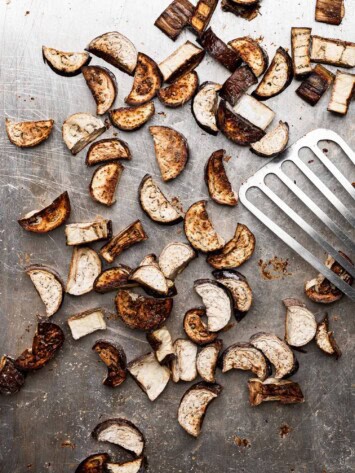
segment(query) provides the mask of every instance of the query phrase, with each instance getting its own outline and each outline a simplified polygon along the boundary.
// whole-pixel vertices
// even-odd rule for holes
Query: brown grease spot
[[[238,436],[234,436],[234,439],[233,439],[236,446],[241,447],[250,448],[251,445],[249,440],[246,438],[242,438]]]
[[[292,430],[292,428],[286,424],[282,424],[284,425],[281,425],[279,430],[279,434],[281,438],[285,438],[288,434],[289,435]]]
[[[76,445],[68,439],[69,440],[65,440],[61,443],[61,447],[64,448],[68,448],[75,449]]]
[[[288,271],[288,259],[284,260],[275,256],[273,258],[267,261],[259,260],[258,265],[259,266],[261,275],[264,280],[275,280],[282,279],[283,277],[292,275],[292,273]]]

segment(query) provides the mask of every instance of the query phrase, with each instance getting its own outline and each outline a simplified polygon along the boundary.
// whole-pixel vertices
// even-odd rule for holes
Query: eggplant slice
[[[77,154],[86,146],[97,138],[106,131],[106,126],[102,120],[88,113],[77,113],[68,117],[64,122],[62,128],[62,133],[63,139],[68,148],[74,156]]]
[[[253,234],[246,225],[237,223],[235,234],[233,239],[226,243],[221,252],[208,256],[207,262],[216,269],[233,269],[239,267],[251,257],[255,249],[255,238]]]
[[[114,74],[106,68],[99,66],[84,66],[82,70],[83,75],[97,105],[96,113],[99,115],[103,115],[112,107],[117,95],[117,83]]]
[[[36,210],[31,212],[19,220],[17,221],[24,230],[36,233],[46,233],[55,229],[64,224],[69,217],[71,212],[71,207],[68,193],[64,192],[59,196],[48,206],[40,210]]]
[[[311,33],[312,29],[303,27],[292,27],[291,30],[291,36],[292,58],[294,72],[295,78],[302,78],[308,75],[312,71],[310,57]]]
[[[209,194],[212,199],[219,204],[231,206],[236,206],[238,202],[238,196],[233,190],[225,170],[224,163],[226,153],[224,149],[213,152],[208,160],[205,169],[205,181],[208,188]]]
[[[48,139],[52,131],[54,124],[54,120],[51,119],[38,121],[16,122],[6,118],[5,123],[7,135],[11,143],[21,148],[27,148],[36,146]]]
[[[137,284],[129,280],[129,277],[132,271],[128,266],[123,265],[119,265],[119,266],[106,269],[95,279],[93,288],[95,292],[101,293],[105,293],[116,290],[121,288],[124,289],[137,286]]]
[[[122,463],[117,463],[107,462],[105,466],[105,473],[145,473],[145,457],[142,456],[130,461]]]
[[[151,401],[156,400],[165,389],[170,379],[170,371],[167,367],[160,365],[153,353],[148,353],[130,362],[127,367],[129,372],[139,386],[146,394]]]
[[[106,453],[98,453],[91,455],[83,460],[78,466],[75,471],[75,473],[102,473],[106,472],[106,465],[110,460],[110,456]]]
[[[203,380],[207,382],[214,383],[215,381],[215,373],[219,354],[223,346],[222,340],[218,339],[215,342],[202,348],[197,357],[196,364],[198,373]]]
[[[42,265],[30,265],[25,270],[35,287],[45,307],[47,317],[50,317],[56,313],[61,307],[64,297],[64,286],[60,277],[57,272],[46,266]]]
[[[218,384],[213,384],[202,382],[195,384],[186,391],[181,400],[178,410],[178,421],[182,428],[189,434],[194,437],[198,437],[201,431],[202,426],[205,414],[210,403],[219,396],[222,390],[222,386]]]
[[[124,170],[124,166],[118,162],[109,162],[111,163],[104,164],[100,166],[94,171],[89,188],[90,194],[93,200],[101,204],[108,206],[112,206],[116,201],[115,195],[118,184]]]
[[[92,437],[99,442],[107,442],[118,446],[138,457],[142,454],[145,447],[145,439],[142,433],[134,423],[122,418],[114,418],[103,421],[96,426],[92,433]]]
[[[249,401],[251,406],[255,406],[259,405],[263,402],[270,401],[278,401],[282,404],[287,404],[304,403],[304,397],[299,384],[290,380],[281,380],[270,378],[263,382],[257,378],[248,380],[249,396]]]
[[[140,266],[132,272],[130,276],[130,280],[135,282],[142,286],[142,287],[147,288],[159,295],[167,296],[169,291],[168,283],[164,275],[160,269],[154,265],[144,265]]]
[[[258,86],[255,90],[252,95],[259,100],[266,100],[279,94],[285,90],[290,84],[293,78],[293,70],[292,59],[283,47],[279,47],[270,65]]]
[[[44,62],[48,64],[51,69],[56,73],[60,75],[67,76],[74,76],[80,74],[82,67],[87,65],[91,62],[91,58],[88,52],[66,52],[52,48],[44,46],[42,46],[42,54]]]
[[[340,25],[345,14],[344,0],[316,0],[315,19],[316,21],[325,23],[333,25]]]
[[[250,21],[257,17],[259,14],[260,5],[259,0],[248,3],[243,1],[233,0],[222,0],[221,6],[223,11],[230,12],[234,14],[239,17],[243,18]]]
[[[76,246],[95,242],[111,238],[112,234],[112,224],[111,220],[107,220],[100,217],[97,217],[94,221],[79,223],[69,224],[65,226],[66,244],[69,246]]]
[[[162,251],[159,257],[159,266],[164,275],[167,279],[174,280],[188,265],[191,261],[197,257],[197,254],[194,249],[192,249],[190,245],[184,243],[178,242],[172,242],[167,245]]]
[[[343,116],[347,114],[351,101],[355,91],[355,74],[344,73],[338,70],[336,73],[335,81],[334,81],[331,93],[331,98],[327,110],[338,114]]]
[[[242,37],[231,40],[228,44],[236,53],[250,68],[253,72],[256,77],[260,76],[264,73],[268,66],[269,61],[268,56],[265,50],[261,47],[257,41],[248,36]]]
[[[228,70],[233,73],[242,62],[240,56],[231,48],[226,45],[213,31],[210,26],[202,35],[199,40],[199,42],[208,53],[212,57],[216,60]]]
[[[225,243],[222,237],[220,237],[214,228],[206,209],[207,201],[203,200],[192,204],[185,214],[184,227],[186,237],[194,249],[207,253],[222,249]]]
[[[194,308],[187,311],[184,317],[183,326],[185,332],[188,337],[196,344],[202,346],[212,343],[217,339],[219,333],[211,332],[209,331],[205,323],[203,322],[202,317],[206,316],[206,311],[202,308]]]
[[[309,76],[303,81],[296,91],[297,95],[312,106],[316,105],[323,95],[327,90],[330,86],[334,79],[334,75],[324,67],[318,63]]]
[[[90,43],[86,49],[94,55],[103,59],[107,62],[121,70],[131,75],[133,75],[137,62],[137,56],[138,54],[136,48],[130,40],[120,33],[116,31],[117,32],[109,32],[95,38]]]
[[[112,343],[105,340],[97,340],[92,348],[92,350],[96,352],[107,368],[107,376],[103,379],[103,384],[110,387],[115,388],[121,385],[125,381],[127,376],[126,357],[125,353],[121,345]]]
[[[334,338],[333,332],[329,330],[329,324],[328,315],[325,315],[322,321],[317,325],[317,329],[315,339],[317,346],[325,353],[331,356],[334,356],[337,360],[342,354],[342,353],[337,344]]]
[[[152,118],[155,112],[154,104],[152,101],[136,107],[124,107],[112,110],[109,113],[110,119],[113,125],[117,128],[124,131],[134,131],[140,128]]]
[[[155,353],[156,358],[160,364],[167,365],[175,358],[175,352],[172,340],[170,333],[166,327],[162,327],[147,334],[147,339],[149,343],[153,349]]]
[[[173,381],[176,383],[180,381],[184,381],[189,382],[194,380],[197,376],[197,369],[196,365],[197,355],[197,346],[189,340],[183,339],[177,339],[174,343],[173,347],[174,347],[175,358],[172,361],[171,368]]]
[[[218,3],[218,0],[199,0],[196,6],[193,14],[189,21],[190,26],[194,33],[200,36],[204,32],[208,25]]]
[[[268,158],[276,156],[281,153],[285,150],[288,143],[289,137],[289,128],[288,123],[280,121],[278,126],[269,132],[260,140],[250,145],[250,150],[255,154],[261,157],[266,157]]]
[[[152,137],[153,137],[155,154],[163,181],[169,181],[176,178],[185,168],[190,155],[186,138],[179,132],[169,127],[161,126],[152,126],[148,128]]]
[[[251,68],[247,65],[242,65],[236,69],[234,73],[227,79],[220,90],[219,95],[233,106],[234,106],[245,92],[253,85],[257,84],[257,79]]]
[[[25,382],[25,377],[23,373],[16,368],[14,360],[5,355],[0,358],[0,394],[5,395],[9,395],[17,393],[23,386]]]
[[[167,87],[160,89],[157,94],[158,98],[163,105],[170,108],[178,108],[182,106],[190,100],[194,96],[199,85],[199,79],[197,73],[194,71],[192,71],[180,77]]]
[[[142,53],[138,53],[137,65],[135,71],[133,86],[129,94],[125,99],[125,102],[129,105],[133,106],[142,105],[150,101],[155,97],[161,86],[163,79],[159,68],[155,61],[148,56]]]
[[[212,82],[204,82],[200,87],[192,102],[192,112],[198,126],[209,134],[217,135],[218,131],[216,119],[217,106],[218,102],[218,93],[222,86],[219,84]]]
[[[68,278],[66,288],[66,293],[76,296],[82,295],[92,291],[94,282],[97,277],[101,272],[101,261],[97,253],[92,249],[88,247],[79,247],[75,246],[73,250]]]
[[[316,333],[317,325],[314,314],[306,308],[305,304],[294,298],[283,299],[283,302],[287,310],[286,314],[285,329],[285,339],[288,344],[293,347],[302,347],[309,343],[314,338]]]
[[[181,76],[195,69],[203,59],[205,54],[204,50],[198,47],[189,41],[187,41],[182,45],[163,61],[159,64],[159,68],[163,76],[164,81],[169,83],[173,82]]]
[[[72,334],[73,339],[77,340],[94,332],[100,330],[105,330],[106,328],[105,315],[103,309],[99,308],[95,308],[83,312],[70,317],[67,321]]]
[[[220,362],[223,374],[231,370],[236,369],[250,371],[262,381],[268,378],[272,372],[270,363],[260,350],[259,350],[249,343],[235,343],[227,348],[223,353],[221,357],[221,362]]]
[[[355,67],[355,43],[351,42],[343,41],[339,39],[324,38],[316,35],[312,35],[311,60],[313,62],[332,65],[345,68],[350,68]]]
[[[247,120],[255,126],[263,130],[267,128],[273,120],[275,116],[275,112],[274,112],[268,107],[263,103],[259,101],[250,95],[244,94],[233,108],[234,112],[239,116]]]
[[[184,27],[188,25],[189,21],[193,14],[195,9],[195,6],[191,4],[189,0],[173,0],[170,4],[161,14],[157,19],[154,24],[157,27],[172,40],[175,41],[182,31]]]
[[[92,144],[89,148],[87,153],[85,162],[87,166],[92,166],[103,163],[120,159],[129,160],[131,159],[131,153],[127,143],[123,141],[116,138],[109,138],[100,140]]]

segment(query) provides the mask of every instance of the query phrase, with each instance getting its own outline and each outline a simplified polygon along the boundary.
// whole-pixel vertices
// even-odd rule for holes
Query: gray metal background
[[[108,320],[107,332],[94,334],[76,342],[72,340],[65,321],[72,314],[100,304],[113,312],[113,293],[103,296],[91,294],[78,298],[67,296],[61,310],[52,319],[64,329],[67,338],[64,348],[52,363],[36,374],[29,375],[24,389],[17,395],[0,399],[0,471],[4,473],[45,472],[66,473],[74,471],[79,461],[92,452],[110,450],[117,460],[128,458],[122,452],[91,440],[90,433],[98,422],[108,417],[123,416],[135,422],[145,433],[151,472],[246,472],[349,473],[354,466],[351,450],[351,394],[354,307],[345,299],[327,308],[307,302],[319,320],[327,309],[343,356],[338,362],[324,356],[312,342],[305,353],[297,354],[301,368],[294,378],[301,383],[306,399],[305,404],[286,407],[271,403],[255,408],[249,407],[247,397],[248,373],[236,372],[217,378],[225,388],[223,394],[209,409],[200,439],[192,439],[177,425],[176,414],[178,403],[188,384],[169,385],[161,397],[152,404],[131,379],[115,391],[100,385],[105,369],[91,349],[95,339],[103,337],[120,341],[129,359],[149,351],[144,334],[129,331],[118,320]],[[109,210],[90,200],[87,189],[93,171],[84,166],[85,151],[72,157],[61,140],[61,124],[68,115],[80,111],[95,112],[94,102],[82,77],[66,78],[58,76],[42,63],[41,44],[65,50],[82,50],[93,37],[115,29],[128,36],[140,50],[160,61],[193,35],[185,31],[175,44],[153,26],[154,20],[170,1],[78,0],[26,1],[2,0],[0,6],[0,110],[1,268],[0,295],[1,307],[0,352],[18,356],[31,342],[36,323],[36,313],[44,312],[42,305],[23,267],[29,263],[44,263],[54,267],[66,278],[72,250],[66,248],[63,227],[43,237],[23,232],[16,221],[20,215],[47,204],[64,190],[69,190],[73,209],[70,222],[84,221],[98,214],[113,219],[115,233],[137,218],[142,218],[150,240],[123,254],[119,261],[134,266],[146,253],[159,251],[170,241],[184,239],[181,225],[167,228],[153,224],[142,213],[137,201],[137,186],[147,171],[160,179],[147,126],[133,134],[119,133],[129,144],[134,158],[127,165],[118,189],[118,202]],[[281,299],[293,295],[304,301],[303,283],[315,273],[304,261],[293,254],[242,207],[228,209],[209,202],[209,212],[221,234],[230,239],[238,220],[250,226],[257,238],[256,254],[242,268],[254,291],[255,298],[253,308],[244,320],[223,336],[225,346],[235,341],[247,340],[251,334],[261,330],[272,331],[283,337],[284,311]],[[244,35],[263,36],[263,42],[271,58],[278,45],[289,47],[290,26],[312,26],[314,33],[353,41],[355,0],[346,0],[347,15],[340,27],[314,23],[314,0],[262,0],[261,16],[249,23],[217,8],[212,20],[213,29],[225,40]],[[215,149],[225,148],[232,158],[228,165],[228,172],[235,188],[265,162],[245,149],[235,146],[222,136],[212,137],[203,133],[192,118],[189,104],[180,110],[167,110],[156,100],[157,113],[150,124],[170,125],[185,134],[190,146],[191,158],[186,170],[176,181],[162,187],[172,195],[177,194],[186,208],[196,200],[207,197],[203,176],[204,162]],[[291,143],[315,127],[330,127],[351,143],[354,133],[354,106],[346,118],[335,117],[326,111],[329,92],[313,110],[293,93],[298,84],[294,81],[283,94],[267,102],[277,113],[277,117],[290,123]],[[55,118],[55,131],[46,143],[32,150],[21,150],[9,144],[4,129],[4,117],[22,120]],[[201,303],[192,288],[194,279],[209,276],[210,269],[201,255],[177,280],[178,293],[168,325],[174,337],[182,336],[182,318],[186,310]],[[290,275],[278,280],[266,281],[259,275],[258,260],[276,256],[289,260]],[[224,81],[229,73],[207,56],[198,69],[200,80]],[[119,89],[116,106],[122,106],[133,79],[109,66],[116,75]],[[233,436],[249,439],[250,447],[236,447]],[[284,423],[292,429],[283,439],[279,433]],[[350,172],[339,152],[333,155]],[[112,136],[115,130],[111,128],[104,137]],[[92,64],[104,64],[94,57]]]

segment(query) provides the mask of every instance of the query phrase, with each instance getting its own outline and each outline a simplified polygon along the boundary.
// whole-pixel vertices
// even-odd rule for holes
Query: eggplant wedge
[[[169,127],[161,126],[151,126],[149,130],[154,142],[154,147],[156,159],[161,173],[162,179],[165,181],[170,181],[180,175],[185,168],[189,158],[189,151],[186,138],[179,132]]]
[[[106,269],[95,279],[93,288],[95,292],[101,293],[105,293],[117,290],[118,289],[124,289],[137,286],[137,284],[131,281],[130,281],[129,277],[132,271],[132,269],[127,266],[123,265],[119,265],[119,266]]]
[[[124,131],[134,131],[140,128],[152,118],[155,112],[154,104],[152,101],[136,107],[125,107],[112,110],[109,111],[110,120],[113,125],[117,128]]]
[[[261,47],[257,41],[248,36],[242,37],[231,40],[228,44],[236,53],[250,68],[253,72],[256,77],[260,76],[264,73],[268,66],[269,61],[268,56],[265,50]]]
[[[226,349],[221,356],[221,362],[222,374],[234,369],[250,371],[262,381],[268,378],[272,374],[271,365],[267,358],[263,354],[262,352],[249,343],[235,343]]]
[[[109,138],[100,140],[92,144],[89,148],[87,153],[85,162],[87,166],[92,166],[103,163],[113,161],[120,159],[127,160],[131,160],[131,153],[127,143],[123,141],[116,138]]]
[[[292,60],[287,51],[281,47],[279,47],[270,65],[258,86],[254,91],[252,95],[259,100],[265,100],[278,95],[284,91],[290,84],[293,78],[293,69]]]
[[[36,146],[48,139],[52,131],[54,124],[54,120],[51,119],[38,121],[16,122],[6,118],[5,123],[7,135],[11,143],[21,148],[28,148]]]
[[[315,21],[321,22],[333,25],[340,25],[345,14],[344,0],[317,0],[316,4],[315,15]]]
[[[188,265],[191,261],[197,257],[197,254],[193,248],[189,245],[184,243],[178,242],[172,242],[167,245],[162,251],[159,257],[159,266],[164,275],[167,279],[174,280]]]
[[[232,73],[240,66],[242,61],[240,57],[236,52],[236,51],[226,45],[213,31],[210,26],[200,37],[199,42],[208,53],[212,57]]]
[[[116,445],[138,457],[142,454],[145,447],[145,437],[135,424],[123,418],[114,418],[112,419],[107,419],[96,426],[92,433],[92,437],[99,442],[107,442]]]
[[[263,130],[267,128],[273,120],[275,116],[275,112],[274,112],[267,106],[250,95],[244,94],[233,108],[234,112],[239,116],[247,120],[255,126]]]
[[[255,249],[255,238],[253,234],[246,225],[238,223],[235,233],[234,238],[228,242],[226,244],[222,249],[221,252],[208,256],[207,262],[216,269],[233,269],[239,267],[251,257]]]
[[[182,397],[178,410],[178,421],[182,428],[189,434],[194,437],[198,437],[201,431],[202,426],[205,414],[210,403],[220,395],[223,387],[218,384],[213,384],[201,382],[190,387]]]
[[[351,101],[355,91],[355,74],[344,73],[337,70],[331,93],[331,98],[327,110],[329,111],[343,116],[347,114]]]
[[[195,6],[191,4],[189,0],[173,0],[170,4],[161,14],[157,19],[154,24],[157,27],[172,40],[175,41],[182,31],[183,31],[184,27],[188,25],[189,21],[193,14],[195,9]]]
[[[224,162],[226,154],[225,150],[214,151],[208,160],[205,169],[205,181],[208,188],[209,194],[212,199],[219,204],[231,206],[236,206],[238,202],[238,196],[233,190],[225,169]]]
[[[237,16],[250,21],[257,17],[259,13],[260,5],[259,0],[248,3],[243,1],[235,0],[222,0],[221,6],[223,11],[230,12]]]
[[[303,81],[296,91],[297,95],[312,106],[315,106],[330,86],[334,79],[334,75],[324,67],[322,65],[318,64],[313,70],[309,76]]]
[[[170,108],[178,108],[182,106],[186,103],[193,98],[199,85],[199,79],[197,74],[194,70],[180,77],[167,87],[160,89],[157,94],[158,98],[163,105]]]
[[[99,115],[103,115],[112,107],[117,95],[117,84],[115,76],[106,68],[99,66],[84,66],[82,70],[83,75],[97,105],[97,109],[96,113]]]
[[[125,381],[127,376],[126,357],[125,353],[121,345],[112,343],[105,340],[98,340],[91,349],[96,352],[107,368],[107,374],[103,381],[103,385],[115,388],[121,385]]]
[[[194,282],[194,288],[198,295],[201,297],[206,308],[206,314],[208,321],[208,331],[213,332],[217,332],[226,327],[233,313],[233,302],[231,294],[227,287],[214,280],[206,279],[200,279],[195,281]]]
[[[195,69],[203,59],[205,54],[204,50],[198,47],[189,41],[188,41],[182,45],[163,61],[159,64],[159,68],[162,74],[164,81],[171,83],[183,75]]]
[[[287,404],[304,403],[304,396],[298,383],[290,380],[281,380],[270,378],[263,382],[259,379],[253,379],[248,380],[249,398],[250,406],[257,406],[266,401],[277,401],[283,404]]]
[[[139,201],[142,209],[148,216],[152,220],[157,223],[168,225],[173,225],[183,221],[183,215],[180,209],[174,205],[173,199],[169,200],[163,193],[150,175],[146,174],[143,178],[140,184],[138,192],[139,192]]]
[[[351,68],[355,66],[355,43],[344,41],[338,39],[326,38],[315,35],[312,35],[311,56],[311,61],[313,62],[332,65],[345,68]]]
[[[333,332],[329,330],[329,322],[327,314],[322,321],[317,325],[317,329],[315,339],[317,345],[322,351],[328,355],[333,356],[337,359],[342,355],[342,353],[337,344],[334,338]]]
[[[250,338],[250,342],[253,346],[261,351],[275,368],[276,369],[275,378],[280,379],[292,376],[298,369],[298,362],[294,354],[289,346],[285,342],[275,335],[270,333],[260,332],[255,334]]]
[[[44,46],[42,46],[42,54],[44,62],[56,73],[63,76],[74,76],[80,74],[82,67],[87,65],[91,62],[91,58],[88,52],[66,52],[52,48]]]
[[[0,394],[5,395],[9,395],[17,393],[23,386],[25,382],[25,377],[23,373],[16,368],[14,360],[5,355],[0,358]]]
[[[197,369],[196,365],[197,355],[197,346],[189,340],[183,339],[177,339],[174,343],[174,349],[175,357],[172,361],[171,368],[173,381],[176,383],[180,381],[184,381],[189,382],[194,380],[197,376]]]
[[[127,326],[132,329],[136,329],[148,332],[160,328],[169,317],[173,306],[173,299],[171,298],[160,299],[142,296],[127,290],[119,290],[115,299],[116,308],[118,315],[125,324]]]
[[[124,170],[124,166],[118,162],[111,162],[100,166],[94,171],[89,188],[90,194],[93,200],[106,206],[112,206],[116,201],[115,195],[118,184]]]
[[[79,247],[75,246],[73,250],[68,278],[66,288],[67,293],[75,296],[79,296],[87,293],[93,290],[94,281],[101,272],[101,261],[97,253],[92,249],[88,247]]]
[[[151,346],[155,353],[156,358],[160,364],[169,365],[171,361],[175,358],[175,352],[172,340],[170,333],[166,327],[162,327],[147,334],[147,340]]]
[[[283,302],[287,310],[286,314],[285,329],[285,339],[288,344],[293,347],[302,347],[309,343],[315,337],[317,326],[314,314],[306,308],[305,304],[294,298],[283,299]]]
[[[164,275],[160,269],[154,265],[144,265],[140,266],[132,272],[130,276],[130,280],[136,282],[141,286],[148,289],[154,293],[165,296],[168,295],[169,289],[167,281]]]
[[[117,463],[107,462],[105,466],[105,473],[145,473],[145,457],[141,456],[131,461],[121,463]]]
[[[292,58],[294,74],[296,78],[302,78],[308,75],[312,71],[311,64],[310,56],[311,34],[312,29],[303,27],[292,27],[291,30],[291,38]]]
[[[218,0],[199,0],[196,6],[193,14],[189,21],[189,24],[193,32],[199,36],[205,31],[209,23],[218,3]]]
[[[64,142],[73,155],[77,154],[85,147],[106,131],[106,126],[102,120],[88,113],[77,113],[68,117],[64,122],[62,128],[62,134]]]
[[[65,226],[66,244],[69,246],[77,246],[107,239],[111,238],[112,234],[112,221],[97,217],[94,221],[79,223],[69,224]]]
[[[64,285],[60,277],[57,272],[46,266],[42,265],[30,265],[25,270],[35,287],[45,307],[47,317],[50,317],[56,313],[61,307],[64,297]]]
[[[265,135],[264,131],[242,117],[236,114],[230,109],[228,104],[223,99],[219,105],[217,112],[217,124],[218,128],[228,139],[237,144],[243,146],[254,143],[262,139]]]
[[[36,210],[29,213],[19,220],[17,221],[24,230],[35,233],[46,233],[55,229],[64,224],[69,217],[71,212],[71,207],[68,193],[64,192],[59,196],[48,206],[40,210]]]
[[[225,243],[223,238],[216,232],[207,212],[206,207],[207,201],[203,200],[192,204],[185,214],[184,229],[186,237],[194,249],[207,253],[216,251],[222,248]]]
[[[139,386],[148,397],[150,401],[155,401],[163,392],[170,380],[170,370],[166,366],[162,366],[157,360],[154,353],[148,353],[130,362],[127,367],[129,372]]]
[[[200,377],[205,381],[211,383],[215,383],[215,373],[219,354],[223,346],[222,340],[218,339],[215,342],[202,348],[197,357],[196,361],[197,371]]]
[[[155,61],[148,56],[142,53],[138,53],[137,65],[135,71],[133,86],[129,94],[125,99],[125,102],[129,105],[133,106],[142,105],[150,101],[155,97],[161,86],[163,79],[159,68]]]
[[[141,266],[152,265],[159,269],[160,269],[160,265],[159,267],[157,256],[155,254],[151,253],[151,254],[146,255],[139,264],[138,266],[141,267]]]
[[[242,65],[236,69],[232,75],[227,79],[220,90],[219,95],[233,106],[235,106],[238,101],[245,92],[253,85],[257,84],[257,79],[251,68],[247,65]]]
[[[14,362],[17,369],[23,372],[34,371],[42,368],[51,360],[55,357],[57,353],[63,345],[65,337],[63,332],[59,326],[55,324],[47,322],[38,322],[37,329],[33,339],[32,346],[30,349],[26,349]]]
[[[106,466],[110,460],[110,456],[106,453],[97,453],[92,455],[91,455],[83,460],[78,466],[75,471],[75,473],[106,473]]]
[[[218,130],[216,116],[218,101],[218,93],[222,86],[219,84],[212,82],[204,82],[200,87],[192,102],[192,113],[199,127],[211,135],[218,135]]]
[[[260,140],[250,145],[251,152],[261,157],[266,157],[268,158],[276,156],[281,153],[285,150],[288,143],[289,137],[289,127],[287,123],[280,121],[278,126],[269,132]]]
[[[133,74],[136,67],[138,54],[136,48],[130,40],[119,32],[115,31],[116,32],[109,32],[95,38],[90,43],[86,49],[97,57],[101,58],[115,67],[133,76]]]
[[[72,316],[67,320],[73,339],[76,340],[95,332],[99,330],[105,330],[106,328],[105,315],[103,309],[99,308],[91,309],[78,314]]]
[[[188,337],[196,344],[202,346],[212,343],[217,339],[218,333],[208,331],[207,325],[206,325],[201,318],[206,316],[206,311],[202,308],[194,308],[187,311],[184,317],[183,326],[185,332]]]

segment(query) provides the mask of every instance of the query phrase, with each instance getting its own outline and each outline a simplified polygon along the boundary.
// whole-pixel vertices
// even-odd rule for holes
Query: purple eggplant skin
[[[213,31],[210,26],[202,35],[198,40],[199,44],[207,51],[209,55],[215,59],[232,73],[240,66],[242,61],[240,57],[219,38]]]
[[[251,69],[248,65],[242,65],[236,69],[232,75],[226,80],[221,89],[219,93],[220,97],[228,102],[233,106],[235,106],[237,102],[244,93],[253,85],[257,84],[258,81],[255,75]]]

